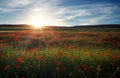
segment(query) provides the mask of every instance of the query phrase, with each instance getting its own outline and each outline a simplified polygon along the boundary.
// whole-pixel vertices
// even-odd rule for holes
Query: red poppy
[[[45,62],[45,60],[43,56],[40,56],[40,60],[43,62]]]
[[[23,62],[23,60],[20,56],[20,58],[16,58],[17,61],[21,63]]]
[[[118,57],[114,56],[112,58],[114,61],[118,59],[116,58]]]
[[[109,65],[114,66],[114,63],[112,62],[109,63],[111,64]]]
[[[22,78],[27,78],[24,76],[22,76]]]
[[[70,59],[74,58],[73,57],[73,54],[71,52],[70,54]]]
[[[92,56],[92,52],[89,52],[89,56]]]
[[[49,64],[51,65],[52,63],[50,60]]]
[[[32,68],[32,65],[29,65],[29,68]]]
[[[27,59],[29,59],[31,57],[27,55],[26,58]]]
[[[68,76],[72,76],[72,73],[69,73]]]
[[[58,67],[61,63],[59,60],[57,63],[57,65]]]
[[[56,54],[54,54],[55,58],[59,59],[59,56]]]
[[[56,67],[56,71],[59,71],[60,69],[60,67]]]
[[[72,45],[68,48],[73,49],[76,47],[73,45]]]
[[[86,71],[87,71],[87,67],[83,67],[83,70]]]
[[[15,68],[18,68],[16,69],[21,68],[22,68],[22,66],[17,64],[15,64]]]
[[[61,52],[61,54],[64,58],[64,52]]]
[[[84,51],[85,49],[83,46],[82,50]]]
[[[10,65],[6,65],[4,68],[4,70],[8,70],[10,67]]]
[[[83,70],[86,71],[88,70],[88,67],[86,65],[82,65]]]
[[[37,60],[37,56],[34,56],[34,60]]]

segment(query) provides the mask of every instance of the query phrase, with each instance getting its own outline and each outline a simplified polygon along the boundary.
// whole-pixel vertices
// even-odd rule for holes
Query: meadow
[[[0,78],[120,78],[120,28],[116,29],[117,28],[76,28],[71,28],[44,28],[37,30],[10,30],[9,32],[5,32],[8,30],[4,30],[4,33],[1,29],[0,36]]]

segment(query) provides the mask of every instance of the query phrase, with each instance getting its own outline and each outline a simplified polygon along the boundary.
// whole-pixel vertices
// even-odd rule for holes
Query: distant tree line
[[[73,28],[120,28],[120,24],[104,24],[100,25],[83,25],[69,26],[44,26],[47,28],[68,28],[66,27]],[[4,29],[9,28],[18,28],[19,29],[20,28],[25,29],[23,28],[27,29],[28,27],[28,29],[33,28],[33,26],[25,24],[0,24],[0,29],[2,29],[6,28]]]
[[[103,24],[101,25],[84,25],[74,26],[72,27],[84,28],[120,28],[120,24]]]

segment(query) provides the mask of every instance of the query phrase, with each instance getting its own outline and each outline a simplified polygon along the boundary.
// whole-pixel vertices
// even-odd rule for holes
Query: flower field
[[[67,29],[52,29],[46,30],[48,29],[34,30],[24,30],[12,32],[0,32],[0,78],[120,78],[120,32],[113,29],[106,29],[108,30],[100,29],[80,29],[80,30],[65,28]]]

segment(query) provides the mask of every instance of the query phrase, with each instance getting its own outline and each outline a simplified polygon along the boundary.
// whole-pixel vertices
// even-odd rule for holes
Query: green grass
[[[120,33],[111,29],[109,30],[111,31],[105,31],[105,29],[95,29],[98,31],[94,31],[94,29],[88,30],[90,29],[84,29],[84,31],[79,31],[83,29],[76,29],[78,30],[72,29],[72,31],[68,28],[69,29],[45,30],[39,30],[21,31],[5,33],[4,32],[0,33],[0,70],[1,68],[0,74],[0,78],[119,78],[120,70],[120,37]]]

